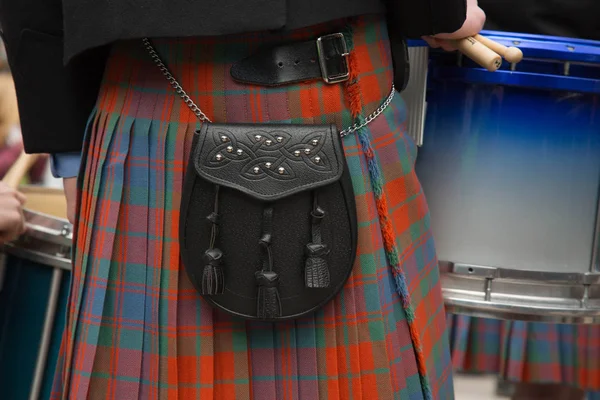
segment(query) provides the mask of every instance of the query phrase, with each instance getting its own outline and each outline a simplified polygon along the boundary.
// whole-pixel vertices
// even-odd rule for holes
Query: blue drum
[[[443,287],[447,305],[452,312],[477,316],[555,322],[600,323],[599,231],[600,157],[600,42],[497,32],[483,32],[484,36],[508,46],[517,46],[523,51],[525,59],[517,65],[506,63],[496,72],[489,72],[456,53],[432,52],[429,57],[425,121],[422,142],[417,163],[417,172],[430,205],[432,226],[443,273]]]
[[[62,192],[39,188],[22,188],[28,197],[29,206],[39,206],[44,212],[25,210],[28,232],[17,241],[0,248],[0,398],[10,400],[49,400],[65,319],[65,315],[69,286],[71,241],[71,227],[67,221],[50,213],[56,208],[59,214],[63,214],[66,206]]]

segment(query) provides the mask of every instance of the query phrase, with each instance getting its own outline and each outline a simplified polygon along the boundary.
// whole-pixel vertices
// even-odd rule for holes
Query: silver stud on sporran
[[[221,141],[224,143],[228,142],[229,140],[230,139],[226,136],[222,135],[221,137]]]
[[[313,146],[317,146],[319,142],[318,139],[313,139],[311,142],[311,143]]]
[[[279,136],[276,137],[277,142],[281,143],[283,141],[283,137]]]
[[[243,150],[242,149],[238,149],[236,152],[237,155],[240,156],[243,154]]]
[[[257,142],[259,142],[262,138],[262,136],[260,135],[255,135],[254,137]]]
[[[227,146],[227,149],[226,147],[227,152],[232,153],[233,151],[234,150],[232,146]]]
[[[321,159],[319,156],[317,156],[314,158],[314,162],[316,163],[320,163]]]
[[[253,172],[256,174],[258,174],[260,172],[260,168],[257,166],[253,168]]]
[[[272,164],[271,162],[266,162],[265,164],[266,168],[271,168]]]
[[[223,159],[223,155],[219,153],[219,155],[218,153],[215,157],[215,159],[218,161],[222,161]]]
[[[283,167],[279,167],[278,170],[279,174],[283,174],[285,173],[285,169]]]
[[[298,157],[302,154],[301,153],[299,150],[295,150],[297,151],[294,151],[294,155],[297,157]]]
[[[267,146],[273,145],[272,144],[272,140],[266,140],[265,142]]]
[[[310,155],[311,151],[311,150],[307,148],[307,149],[304,150],[304,152],[306,155]]]

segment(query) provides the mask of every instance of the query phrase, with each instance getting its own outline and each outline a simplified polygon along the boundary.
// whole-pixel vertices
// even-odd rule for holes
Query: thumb
[[[482,30],[486,20],[486,16],[484,11],[480,7],[475,7],[469,10],[467,17],[463,25],[459,30],[452,33],[444,33],[438,34],[433,37],[443,39],[460,39],[476,35]]]

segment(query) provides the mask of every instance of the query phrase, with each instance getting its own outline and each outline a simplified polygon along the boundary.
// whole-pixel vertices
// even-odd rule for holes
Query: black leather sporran
[[[350,275],[356,255],[357,235],[356,210],[352,185],[339,133],[334,125],[257,125],[205,123],[194,137],[192,153],[185,177],[180,219],[181,254],[186,272],[196,288],[213,306],[240,317],[270,321],[277,321],[300,317],[318,310],[340,291]]]

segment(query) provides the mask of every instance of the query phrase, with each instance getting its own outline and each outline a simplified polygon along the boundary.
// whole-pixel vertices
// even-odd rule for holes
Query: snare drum
[[[518,45],[526,58],[518,65],[504,64],[500,70],[491,73],[454,53],[432,52],[430,56],[426,119],[422,146],[417,160],[417,172],[430,206],[432,226],[443,274],[443,290],[449,311],[476,316],[557,322],[600,323],[600,280],[598,251],[600,174],[600,42],[495,32],[482,32],[487,37],[508,46]]]
[[[49,398],[63,329],[69,286],[71,244],[72,240],[71,226],[65,218],[66,202],[61,190],[29,186],[20,188],[27,197],[25,214],[28,230],[18,241],[5,245],[0,254],[4,260],[4,277],[0,290],[0,386],[2,390],[2,398],[14,400],[44,400]]]

